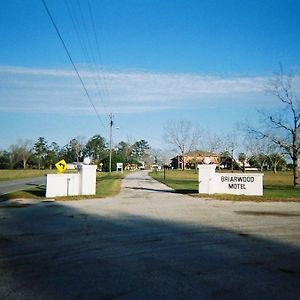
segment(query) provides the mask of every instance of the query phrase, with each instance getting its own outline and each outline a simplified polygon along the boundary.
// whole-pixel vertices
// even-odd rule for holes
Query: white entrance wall
[[[199,193],[208,194],[220,193],[223,194],[250,195],[254,195],[263,196],[263,174],[257,173],[215,173],[216,165],[198,165],[199,173]]]
[[[79,173],[73,174],[47,174],[46,193],[46,197],[68,196],[81,195],[92,195],[96,194],[96,171],[97,165],[80,165],[78,167]]]
[[[80,182],[81,186],[80,194],[83,195],[92,195],[96,194],[96,172],[97,166],[95,165],[87,165],[81,164],[83,165],[79,165]]]
[[[210,194],[214,193],[215,188],[213,180],[214,180],[215,170],[216,165],[213,165],[206,164],[202,165],[198,165],[199,179],[199,193]]]
[[[70,196],[79,195],[80,191],[79,189],[80,187],[80,177],[79,173],[75,174],[47,174],[46,193],[46,197],[65,196]]]

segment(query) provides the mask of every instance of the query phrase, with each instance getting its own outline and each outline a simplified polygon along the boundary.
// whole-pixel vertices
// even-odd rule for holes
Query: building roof
[[[208,151],[196,150],[195,151],[191,151],[183,154],[183,156],[189,156],[196,157],[194,156],[207,157],[218,157],[218,155],[214,153]]]

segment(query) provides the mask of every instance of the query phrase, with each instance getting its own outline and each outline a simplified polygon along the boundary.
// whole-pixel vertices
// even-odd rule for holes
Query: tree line
[[[12,145],[6,150],[0,151],[0,169],[24,169],[28,168],[43,169],[52,169],[59,160],[63,159],[68,163],[78,163],[83,161],[84,157],[90,157],[94,163],[101,167],[102,171],[108,171],[109,167],[109,148],[105,138],[99,135],[95,135],[86,142],[84,138],[80,137],[73,138],[65,145],[61,147],[55,142],[50,143],[43,137],[39,137],[35,142],[20,139],[17,144]],[[146,160],[149,156],[148,151],[150,147],[147,141],[142,139],[133,143],[122,141],[115,147],[112,150],[112,170],[115,170],[117,161],[126,164],[133,164],[140,165],[142,161]]]

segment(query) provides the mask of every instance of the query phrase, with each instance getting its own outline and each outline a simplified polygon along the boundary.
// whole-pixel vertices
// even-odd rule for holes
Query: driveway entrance
[[[179,194],[150,178],[145,170],[128,175],[123,181],[121,194],[113,198],[49,203],[37,203],[33,201],[6,201],[0,203],[0,299],[222,299],[299,299],[300,289],[300,205],[296,203],[270,203],[234,202],[194,198]]]

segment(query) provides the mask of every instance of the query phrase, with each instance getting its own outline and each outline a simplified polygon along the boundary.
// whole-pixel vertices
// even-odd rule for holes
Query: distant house
[[[217,154],[210,152],[197,150],[199,151],[191,151],[182,155],[179,155],[171,159],[171,167],[175,169],[193,169],[195,168],[197,164],[203,164],[206,157],[210,158],[212,164],[219,164],[219,157]]]

